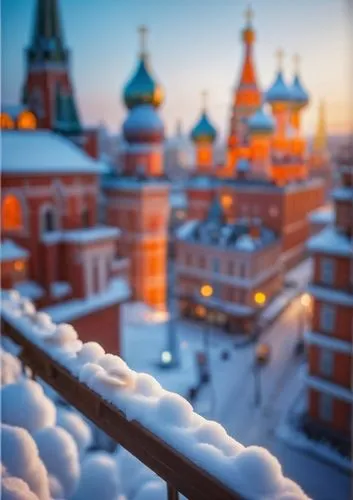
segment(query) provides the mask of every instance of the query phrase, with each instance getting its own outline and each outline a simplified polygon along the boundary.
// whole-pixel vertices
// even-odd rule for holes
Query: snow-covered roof
[[[189,179],[187,183],[187,188],[197,189],[201,189],[202,190],[206,188],[211,189],[215,188],[218,183],[218,179],[211,176],[194,176]]]
[[[316,224],[326,224],[333,223],[335,218],[335,214],[334,210],[332,206],[325,206],[313,211],[309,214],[309,219],[311,223]]]
[[[128,139],[135,136],[135,134],[144,134],[146,131],[154,133],[163,134],[164,128],[163,123],[158,113],[155,109],[151,104],[142,104],[131,109],[129,114],[126,119],[123,125],[123,129],[125,138]]]
[[[78,334],[71,325],[55,325],[49,316],[37,312],[31,303],[10,292],[3,295],[2,316],[27,339],[59,364],[69,371],[76,381],[86,385],[98,396],[124,415],[127,420],[137,422],[155,436],[202,469],[216,478],[227,487],[243,498],[294,498],[298,500],[307,498],[298,485],[283,476],[281,465],[273,455],[263,448],[255,446],[246,447],[228,435],[224,428],[219,424],[208,420],[195,413],[190,403],[180,396],[163,389],[151,375],[135,372],[119,357],[108,354],[95,342],[82,343],[78,338]]]
[[[170,204],[172,208],[186,208],[187,204],[187,198],[186,194],[184,190],[180,190],[176,191],[171,190],[170,193],[169,197],[170,201]]]
[[[333,199],[335,200],[342,201],[351,201],[353,204],[353,187],[343,187],[343,186],[334,189],[331,194]]]
[[[305,333],[305,339],[307,344],[315,345],[335,351],[347,353],[352,355],[352,343],[330,336],[314,332],[309,331]]]
[[[25,259],[29,257],[29,252],[11,240],[8,239],[1,242],[0,247],[0,262],[8,262],[20,259]]]
[[[321,253],[344,256],[353,256],[353,243],[352,239],[345,235],[337,231],[337,229],[333,226],[328,226],[316,235],[309,239],[307,246],[310,252],[314,252]]]
[[[334,289],[335,288],[327,288],[315,285],[310,285],[308,288],[309,293],[310,293],[316,298],[323,301],[349,307],[353,307],[353,294],[346,292]]]
[[[134,190],[138,191],[143,190],[157,191],[158,190],[165,190],[169,188],[170,184],[169,182],[164,180],[153,178],[141,178],[124,176],[120,177],[116,177],[103,180],[102,185],[105,190],[123,190],[130,191]]]
[[[89,243],[109,239],[116,239],[120,234],[120,230],[117,228],[109,226],[95,226],[90,228],[86,228],[64,231],[56,231],[45,233],[42,237],[42,241],[48,243],[56,243],[60,241],[80,243]]]
[[[27,173],[47,175],[53,173],[74,173],[84,173],[97,174],[102,173],[103,169],[101,164],[90,157],[69,140],[50,131],[42,130],[31,131],[11,130],[2,131],[2,172],[9,174],[18,174]]]
[[[72,288],[70,284],[67,282],[62,282],[64,281],[60,282],[55,282],[51,283],[50,288],[50,293],[52,297],[59,298],[64,297],[72,292]]]
[[[352,390],[342,387],[338,385],[315,376],[306,376],[305,380],[308,385],[313,388],[321,392],[327,393],[333,396],[348,402],[349,403],[353,403],[353,394]]]
[[[130,288],[126,280],[122,278],[114,278],[110,284],[106,291],[92,296],[86,299],[75,299],[71,300],[47,307],[43,310],[48,314],[57,322],[67,322],[114,304],[115,303],[126,301],[130,296]]]
[[[240,236],[237,240],[235,244],[235,247],[237,250],[249,252],[256,250],[256,244],[253,238],[248,234],[245,234]]]

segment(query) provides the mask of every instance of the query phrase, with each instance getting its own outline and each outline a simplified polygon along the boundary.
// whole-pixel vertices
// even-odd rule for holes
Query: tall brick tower
[[[32,39],[26,51],[26,57],[27,69],[23,89],[22,102],[36,115],[38,122],[38,128],[52,130],[65,136],[84,149],[93,157],[97,157],[98,140],[96,130],[83,130],[80,120],[73,87],[70,75],[70,53],[64,42],[57,0],[37,0],[34,25]]]
[[[241,148],[246,148],[247,144],[247,130],[246,123],[248,118],[255,113],[261,104],[262,99],[261,92],[258,86],[253,56],[253,47],[255,40],[255,32],[252,25],[253,11],[249,8],[246,12],[246,25],[242,32],[242,39],[244,46],[244,57],[239,82],[235,90],[233,98],[228,140],[228,149],[226,163],[226,169],[223,173],[224,176],[233,176],[235,166],[239,157],[238,153],[242,153]]]
[[[123,133],[126,144],[121,158],[122,174],[119,178],[116,173],[104,180],[103,185],[107,198],[107,212],[109,224],[117,226],[122,230],[121,243],[121,253],[131,258],[131,271],[130,280],[134,299],[144,302],[157,309],[163,310],[166,306],[167,257],[169,203],[169,187],[163,176],[163,150],[164,126],[156,110],[163,101],[162,90],[151,75],[145,44],[147,29],[143,26],[139,29],[141,37],[141,49],[137,69],[133,76],[124,89],[124,100],[129,112],[123,126]]]

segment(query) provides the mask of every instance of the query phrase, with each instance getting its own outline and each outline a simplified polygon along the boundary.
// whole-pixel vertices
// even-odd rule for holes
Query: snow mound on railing
[[[294,500],[307,498],[299,486],[283,476],[281,465],[276,458],[265,449],[257,446],[245,447],[229,436],[219,424],[208,421],[195,413],[191,405],[179,395],[165,391],[151,376],[131,370],[120,357],[107,354],[95,343],[82,344],[72,326],[64,324],[58,325],[53,324],[48,316],[35,312],[33,304],[12,292],[8,293],[3,292],[3,315],[29,339],[65,367],[77,378],[125,414],[127,419],[137,421],[150,430],[157,436],[202,468],[217,478],[231,489],[248,499]]]

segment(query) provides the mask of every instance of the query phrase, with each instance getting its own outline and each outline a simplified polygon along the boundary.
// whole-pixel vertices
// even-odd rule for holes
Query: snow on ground
[[[180,367],[176,368],[163,368],[160,364],[161,359],[160,354],[167,349],[167,332],[168,324],[166,320],[166,316],[161,313],[155,313],[147,306],[141,303],[129,303],[122,306],[122,356],[133,370],[150,374],[167,390],[186,396],[189,389],[197,383],[197,378],[194,351],[184,344],[181,347],[182,352],[180,357],[181,363]]]
[[[266,450],[256,446],[245,447],[229,436],[220,424],[205,419],[194,412],[190,404],[181,396],[164,390],[152,376],[131,370],[121,358],[108,354],[103,355],[93,343],[83,345],[78,340],[76,331],[69,325],[56,325],[42,313],[37,313],[31,304],[14,293],[3,293],[3,316],[28,338],[69,370],[73,375],[122,411],[129,420],[136,420],[189,459],[214,476],[230,488],[249,499],[267,497],[274,500],[283,498],[289,495],[293,498],[307,498],[301,489],[283,476],[280,462]],[[41,455],[49,468],[54,463],[45,451],[51,439],[58,451],[60,445],[58,439],[59,429],[53,434],[50,428],[43,428],[38,434],[42,438],[38,441]],[[53,475],[59,479],[64,487],[70,488],[71,483],[67,482],[53,471]],[[63,450],[57,454],[59,458],[68,454]],[[64,430],[60,429],[65,434],[71,438]]]

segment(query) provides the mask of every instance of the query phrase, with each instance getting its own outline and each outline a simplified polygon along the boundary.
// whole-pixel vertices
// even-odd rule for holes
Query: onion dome
[[[260,107],[256,113],[250,117],[248,121],[248,125],[250,133],[254,134],[258,133],[264,135],[270,134],[269,135],[273,132],[274,128],[274,122],[271,116],[264,112],[263,107]]]
[[[155,107],[159,107],[163,100],[163,92],[161,87],[152,76],[150,70],[148,63],[148,58],[145,47],[145,38],[147,31],[146,27],[143,26],[139,28],[141,39],[141,48],[140,57],[136,71],[124,88],[123,96],[125,104],[129,110],[130,109],[141,104],[150,104]]]
[[[125,140],[131,143],[158,143],[163,141],[164,135],[164,127],[161,119],[152,104],[142,104],[142,105],[134,107],[129,114],[123,125],[123,132]]]
[[[279,67],[278,72],[276,78],[274,82],[266,94],[266,99],[270,104],[274,104],[280,102],[290,102],[292,97],[290,88],[287,85],[284,80],[282,70],[282,66],[283,52],[279,50],[277,55],[279,62]]]
[[[217,136],[217,131],[210,121],[206,109],[206,102],[205,104],[206,96],[205,91],[203,94],[204,104],[202,113],[200,119],[194,127],[191,132],[191,139],[196,143],[213,143]]]
[[[295,75],[294,80],[290,88],[291,94],[291,98],[293,105],[299,109],[307,105],[309,101],[309,97],[308,93],[304,88],[301,82],[299,71],[299,56],[295,54],[294,58],[295,68]]]

